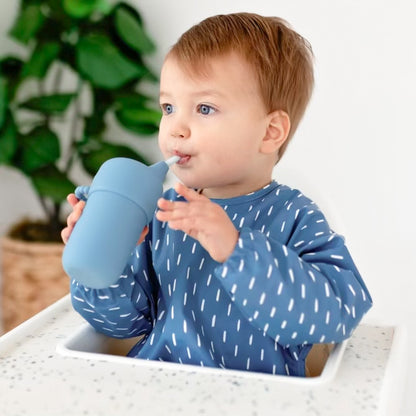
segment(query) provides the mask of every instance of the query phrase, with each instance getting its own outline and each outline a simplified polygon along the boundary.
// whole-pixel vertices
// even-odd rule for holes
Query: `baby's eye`
[[[212,114],[216,111],[215,108],[211,107],[210,105],[204,104],[200,104],[197,109],[197,111],[203,115],[208,115]]]
[[[173,113],[174,109],[173,105],[172,105],[168,103],[163,103],[165,104],[161,104],[161,107],[163,114],[168,115],[172,113]]]

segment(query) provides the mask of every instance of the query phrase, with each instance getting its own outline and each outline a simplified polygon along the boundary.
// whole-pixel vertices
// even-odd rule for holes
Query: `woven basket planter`
[[[4,331],[8,331],[59,299],[69,292],[69,279],[62,268],[61,259],[64,246],[62,243],[48,243],[26,242],[3,237],[1,241],[2,275],[2,307],[3,327]]]

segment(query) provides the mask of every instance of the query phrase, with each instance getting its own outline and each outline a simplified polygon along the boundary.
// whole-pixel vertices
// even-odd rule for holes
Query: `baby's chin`
[[[181,175],[181,172],[174,172],[175,175],[180,182],[187,187],[198,191],[204,189],[204,182],[188,178],[187,175]]]

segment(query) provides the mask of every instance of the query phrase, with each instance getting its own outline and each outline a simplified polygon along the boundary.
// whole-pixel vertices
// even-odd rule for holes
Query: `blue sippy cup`
[[[178,161],[179,157],[174,156],[166,161],[159,162],[149,167],[135,160],[126,158],[114,158],[107,161],[101,166],[93,180],[90,187],[78,187],[75,192],[77,198],[86,200],[86,204],[82,214],[75,226],[68,241],[63,253],[62,261],[65,272],[72,278],[87,287],[97,289],[109,287],[117,281],[125,268],[128,258],[134,249],[144,227],[151,221],[157,205],[157,200],[162,196],[164,180],[170,165]]]

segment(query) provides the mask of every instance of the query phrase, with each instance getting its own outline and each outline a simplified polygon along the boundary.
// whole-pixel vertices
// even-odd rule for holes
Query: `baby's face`
[[[264,158],[259,149],[268,124],[267,113],[259,93],[254,73],[248,64],[236,54],[230,54],[210,60],[210,65],[203,74],[190,76],[176,61],[174,57],[168,57],[162,68],[160,86],[160,103],[163,113],[160,125],[159,138],[159,145],[165,158],[175,155],[181,156],[180,162],[173,167],[174,172],[181,181],[189,187],[203,189],[208,197],[224,198],[244,194],[260,188],[270,181],[270,173],[264,167]]]

